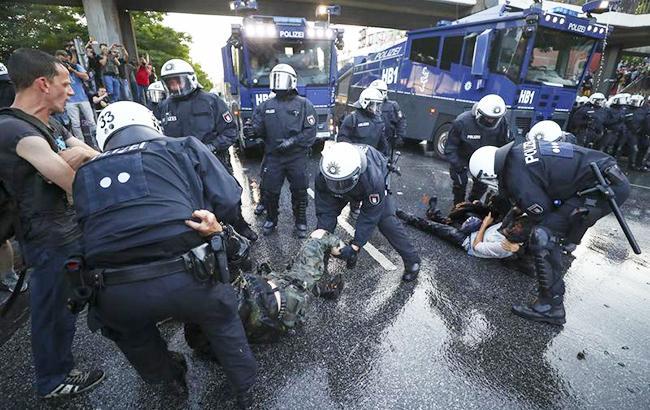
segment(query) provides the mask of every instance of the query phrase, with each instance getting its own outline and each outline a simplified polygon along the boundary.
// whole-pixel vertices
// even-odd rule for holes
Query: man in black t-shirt
[[[81,254],[80,230],[74,220],[74,212],[67,200],[67,194],[71,193],[75,170],[98,153],[79,140],[60,130],[47,125],[50,114],[63,112],[67,99],[72,93],[67,69],[56,58],[37,50],[17,49],[8,60],[8,70],[16,89],[16,97],[10,109],[0,111],[0,126],[3,136],[0,140],[0,178],[7,190],[18,202],[19,225],[17,232],[26,261],[32,268],[30,301],[32,350],[35,370],[37,393],[44,399],[78,394],[91,388],[104,379],[104,372],[97,370],[86,372],[75,369],[71,348],[74,335],[76,318],[66,307],[66,287],[62,270],[64,263],[69,256]],[[57,144],[55,135],[60,137]]]

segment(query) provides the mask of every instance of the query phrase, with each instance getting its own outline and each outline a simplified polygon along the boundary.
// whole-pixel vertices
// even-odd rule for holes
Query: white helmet
[[[585,96],[577,96],[576,99],[576,106],[579,107],[585,104],[589,101],[590,101],[590,98]]]
[[[6,76],[8,79],[8,71],[6,67],[3,63],[0,63],[0,79],[5,79],[4,77]]]
[[[604,94],[598,92],[593,94],[592,94],[589,99],[590,103],[596,106],[603,107],[606,101]]]
[[[526,136],[526,141],[532,141],[541,140],[549,142],[553,142],[561,140],[564,134],[559,124],[553,121],[549,120],[545,120],[537,123],[532,127]]]
[[[173,59],[166,62],[161,69],[161,78],[167,94],[172,97],[184,97],[200,87],[193,67],[185,61],[180,59]]]
[[[324,178],[329,189],[336,194],[342,194],[350,191],[355,187],[361,174],[366,169],[366,158],[360,147],[346,142],[338,142],[331,145],[323,151],[320,163],[320,171]]]
[[[642,95],[638,94],[634,95],[632,95],[628,100],[628,105],[635,107],[641,107],[644,105],[645,99]]]
[[[162,130],[158,121],[150,110],[141,104],[129,101],[120,101],[111,104],[102,110],[97,119],[96,140],[102,150],[104,150],[106,143],[114,133],[126,127],[133,125],[140,125],[148,127],[162,134]]]
[[[295,90],[297,87],[297,76],[295,71],[290,65],[286,64],[279,64],[274,66],[269,75],[269,79],[270,89],[273,91],[282,91]]]
[[[149,101],[155,103],[159,103],[166,98],[166,91],[162,81],[158,81],[151,83],[147,89],[147,97]]]
[[[496,162],[496,155],[498,148],[494,146],[483,146],[475,151],[470,158],[469,167],[470,172],[476,179],[494,189],[498,191],[498,184],[495,166]]]
[[[358,100],[354,105],[354,107],[364,109],[376,115],[381,114],[381,106],[384,100],[384,98],[380,90],[372,87],[368,87],[362,91]]]
[[[620,93],[622,94],[617,94],[610,99],[609,104],[612,105],[627,105],[628,99],[631,95],[627,93]]]
[[[372,81],[369,86],[370,88],[374,88],[381,92],[382,95],[384,100],[387,98],[387,94],[388,88],[386,82],[380,79],[379,79]]]
[[[489,94],[480,99],[475,106],[475,117],[478,124],[489,129],[493,129],[497,127],[504,116],[506,112],[506,104],[501,96],[494,94]]]

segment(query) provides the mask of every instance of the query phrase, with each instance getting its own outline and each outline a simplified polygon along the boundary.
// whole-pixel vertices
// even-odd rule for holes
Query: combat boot
[[[544,322],[556,325],[561,325],[565,324],[565,309],[562,301],[562,297],[556,297],[560,301],[548,300],[544,300],[544,298],[539,298],[529,305],[513,305],[512,308],[513,313],[519,316],[529,320]]]
[[[267,219],[263,225],[262,230],[263,235],[267,236],[273,233],[275,230],[277,226],[277,220],[274,221],[272,220]]]
[[[419,262],[407,263],[405,261],[404,266],[404,272],[402,276],[402,280],[406,282],[410,282],[415,280],[418,276],[420,269],[420,264]]]
[[[244,224],[243,226],[238,229],[236,229],[237,233],[246,238],[252,242],[254,242],[258,240],[258,235],[252,230],[248,224]]]
[[[308,237],[307,215],[306,217],[308,202],[307,191],[301,192],[292,193],[292,197],[293,207],[295,222],[295,232],[296,236],[300,239],[304,239]]]

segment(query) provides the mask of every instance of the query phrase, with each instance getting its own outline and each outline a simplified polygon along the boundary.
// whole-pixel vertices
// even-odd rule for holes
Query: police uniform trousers
[[[263,160],[264,167],[262,171],[262,183],[264,199],[264,203],[267,208],[267,219],[277,222],[279,199],[281,191],[285,178],[289,181],[294,214],[298,219],[299,213],[299,207],[304,207],[302,214],[306,214],[306,209],[308,202],[307,192],[308,184],[308,176],[307,172],[308,156],[306,152],[296,153],[285,156],[273,154],[266,154]],[[300,223],[306,223],[306,221],[296,221]]]
[[[452,181],[453,204],[455,205],[462,202],[465,202],[466,190],[468,182],[468,171],[464,168],[460,172],[453,167],[450,167],[449,174]],[[472,181],[472,187],[469,196],[468,201],[479,200],[485,193],[488,186],[480,182],[473,178]]]
[[[612,212],[611,207],[601,193],[594,193],[583,197],[575,196],[565,201],[554,211],[547,216],[541,225],[554,234],[570,243],[579,244],[587,229],[594,225],[598,220]],[[546,260],[552,269],[553,275],[550,285],[550,291],[552,295],[564,295],[565,288],[562,276],[563,272],[562,261],[562,248],[559,243],[555,242],[549,246]],[[630,185],[623,173],[619,171],[622,181],[612,181],[610,186],[615,195],[616,201],[619,206],[627,199],[630,193]],[[575,209],[588,209],[588,214],[582,218],[574,216]]]
[[[236,392],[243,392],[254,384],[256,372],[256,362],[247,342],[243,327],[238,316],[236,294],[231,286],[219,283],[201,282],[184,270],[177,273],[141,281],[105,286],[99,290],[91,313],[95,314],[104,335],[115,342],[143,379],[149,383],[158,383],[176,380],[182,373],[179,363],[173,359],[156,325],[160,321],[170,317],[183,322],[197,323],[209,339],[214,354],[219,360],[228,379]]]
[[[38,394],[42,396],[48,394],[65,379],[67,375],[74,367],[74,361],[71,350],[73,340],[76,328],[76,315],[72,314],[66,306],[66,302],[69,295],[69,287],[65,279],[63,268],[65,262],[70,255],[77,255],[81,253],[81,245],[76,240],[68,244],[58,247],[25,243],[23,249],[26,253],[27,260],[32,268],[30,283],[31,345],[36,377],[35,386]]]

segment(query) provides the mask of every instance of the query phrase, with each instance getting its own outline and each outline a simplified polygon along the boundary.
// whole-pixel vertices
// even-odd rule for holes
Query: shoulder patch
[[[222,116],[225,122],[227,123],[231,123],[233,119],[233,118],[230,112],[229,111],[225,111]]]
[[[307,115],[307,120],[308,124],[312,126],[316,124],[316,120],[314,116],[315,115],[309,115],[308,117]]]
[[[543,207],[539,204],[535,203],[534,204],[528,207],[527,210],[534,214],[538,215],[543,213],[544,211]]]
[[[380,194],[374,193],[376,194],[370,194],[368,200],[369,198],[369,203],[372,205],[377,205],[381,202],[381,198]]]

